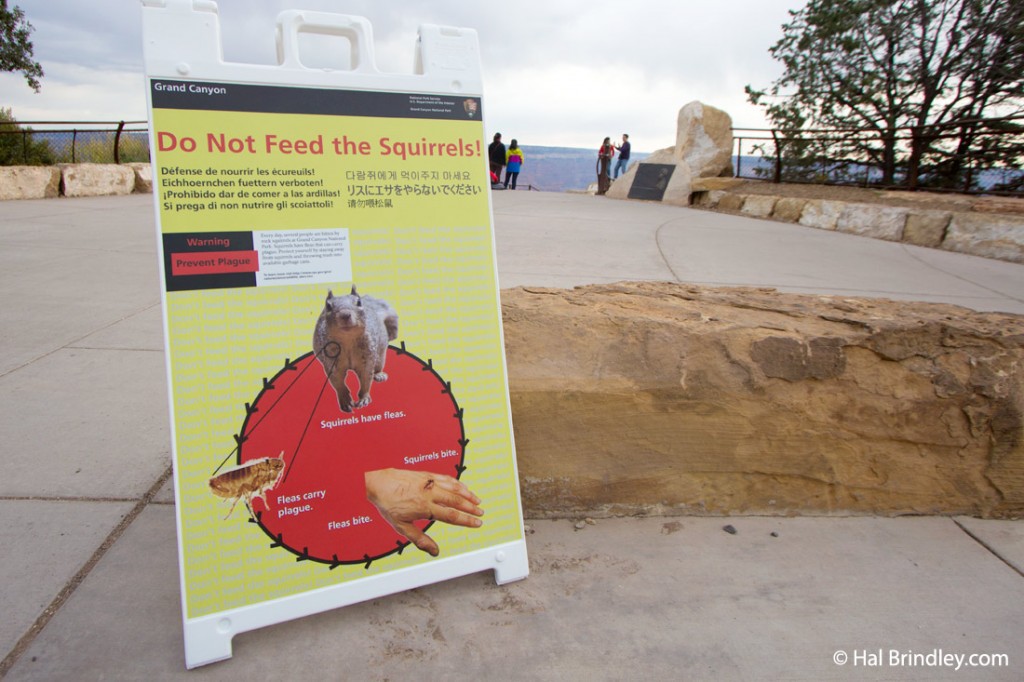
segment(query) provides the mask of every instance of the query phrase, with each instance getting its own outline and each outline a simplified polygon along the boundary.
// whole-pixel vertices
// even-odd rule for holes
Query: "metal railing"
[[[899,189],[999,194],[1024,196],[1024,116],[967,120],[940,126],[905,127],[880,130],[849,128],[792,130],[745,128],[734,128],[734,171],[735,177],[773,181],[864,186]],[[151,161],[147,121],[27,121],[7,122],[0,119],[0,165],[49,165],[59,163],[118,163]],[[527,184],[529,190],[541,189]]]
[[[0,165],[49,165],[59,163],[110,163],[145,162],[150,160],[148,121],[24,121],[10,122],[0,121]]]
[[[865,186],[897,189],[999,194],[1024,196],[1024,124],[1024,115],[1000,118],[962,120],[948,124],[881,129],[851,128],[787,130],[779,129],[733,128],[735,177],[772,181]]]

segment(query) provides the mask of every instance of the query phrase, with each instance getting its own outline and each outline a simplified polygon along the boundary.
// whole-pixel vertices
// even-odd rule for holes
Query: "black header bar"
[[[346,116],[355,116],[455,120],[480,120],[482,112],[481,98],[421,93],[403,93],[317,88],[150,79],[153,109],[168,109]]]

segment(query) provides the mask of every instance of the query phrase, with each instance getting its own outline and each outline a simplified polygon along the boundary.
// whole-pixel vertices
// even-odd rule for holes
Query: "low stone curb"
[[[1024,264],[1024,215],[985,212],[956,211],[827,200],[809,199],[760,194],[741,194],[724,189],[710,188],[692,192],[690,199],[692,207],[715,210],[799,224],[808,227],[836,231]]]

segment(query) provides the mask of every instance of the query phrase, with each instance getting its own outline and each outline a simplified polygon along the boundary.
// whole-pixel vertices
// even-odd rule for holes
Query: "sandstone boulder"
[[[59,196],[60,174],[58,168],[45,166],[12,166],[10,167],[0,167],[0,200],[35,199],[49,198]]]
[[[610,198],[628,199],[638,172],[644,164],[675,165],[675,169],[661,201],[665,203],[684,206],[690,204],[693,182],[699,178],[708,178],[732,174],[732,139],[731,119],[727,113],[695,100],[681,108],[677,117],[676,146],[656,151],[641,162],[632,165],[625,174],[613,182],[607,194]]]
[[[799,220],[799,224],[820,229],[835,230],[840,216],[842,215],[846,206],[846,202],[826,200],[809,200],[804,205]]]
[[[847,204],[836,221],[836,231],[892,241],[901,241],[909,209],[898,207],[864,204]]]
[[[792,222],[798,222],[808,200],[802,198],[790,197],[780,197],[776,203],[771,216],[777,220]]]
[[[1019,219],[1008,215],[987,214],[955,213],[949,224],[941,248],[952,251],[987,257],[998,258],[1012,262],[1024,263],[1024,230]]]
[[[620,283],[572,289],[515,289],[502,291],[511,396],[524,504],[529,516],[625,514],[962,514],[1007,518],[1024,512],[1024,316],[975,312],[949,305],[784,294],[768,289],[720,289],[662,283]]]
[[[726,198],[734,195],[723,190],[705,190],[707,191],[696,192],[691,195],[690,205],[710,209],[718,208],[721,201]]]
[[[715,177],[727,172],[731,176],[733,139],[731,117],[724,111],[697,101],[693,101],[681,108],[677,118],[677,132],[675,150],[677,158],[687,163],[693,177]]]
[[[940,246],[952,216],[950,211],[930,211],[926,210],[910,213],[907,217],[903,235],[903,241],[912,244],[925,247],[936,248]]]
[[[746,195],[734,193],[728,193],[724,196],[720,197],[717,206],[718,209],[730,212],[739,212],[741,211],[746,199]]]
[[[671,205],[686,206],[690,203],[692,177],[688,166],[684,163],[676,162],[671,155],[671,150],[662,150],[651,155],[641,162],[632,165],[625,174],[613,182],[607,194],[610,198],[624,199],[629,198],[638,172],[647,164],[654,164],[673,165],[674,169],[665,187],[660,201]]]
[[[152,193],[153,189],[153,184],[152,167],[150,163],[144,162],[137,162],[127,164],[133,171],[135,175],[135,182],[133,190],[136,193]]]
[[[755,217],[766,218],[771,216],[774,210],[778,199],[776,197],[768,195],[747,195],[744,200],[741,209],[742,214]]]
[[[133,168],[126,165],[100,164],[83,163],[61,165],[64,191],[64,196],[73,197],[122,195],[130,194],[134,191],[136,180],[136,174]]]

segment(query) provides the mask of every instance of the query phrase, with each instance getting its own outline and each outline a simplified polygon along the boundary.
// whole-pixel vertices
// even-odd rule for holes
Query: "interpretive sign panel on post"
[[[230,657],[233,634],[472,572],[493,569],[500,584],[528,575],[505,367],[484,135],[479,53],[475,31],[422,26],[413,75],[382,74],[374,68],[371,27],[363,18],[301,11],[282,12],[277,25],[279,65],[267,66],[223,62],[216,4],[186,0],[143,0],[145,54],[170,391],[186,664],[191,667]],[[297,36],[303,31],[332,35],[351,52],[351,69],[330,71],[301,65]]]

